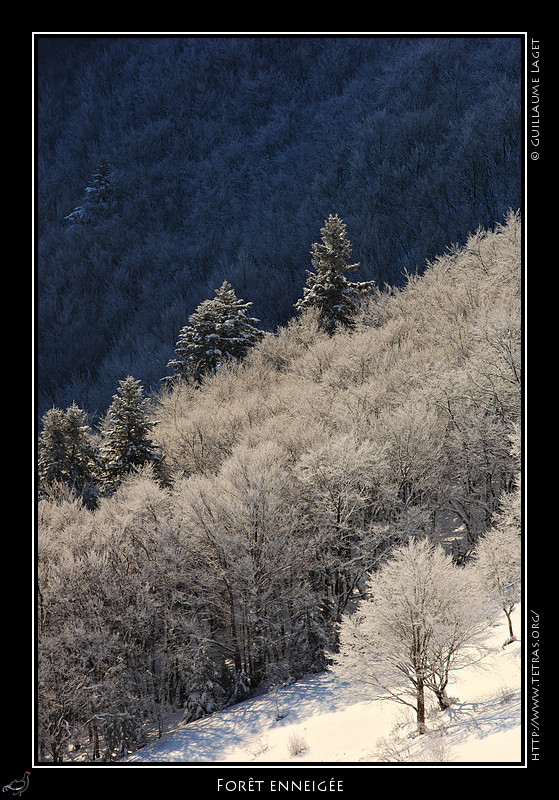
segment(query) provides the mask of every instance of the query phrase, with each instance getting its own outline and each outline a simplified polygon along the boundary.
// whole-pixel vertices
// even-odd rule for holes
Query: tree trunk
[[[449,708],[452,703],[446,692],[446,688],[443,687],[435,691],[439,706],[439,710],[444,711]]]
[[[93,733],[93,760],[100,758],[100,753],[99,736],[97,722],[94,718],[92,725]]]
[[[419,734],[423,734],[426,732],[425,715],[425,703],[424,684],[422,680],[419,680],[417,687],[416,699],[417,707],[416,705],[417,719],[417,729]]]
[[[511,616],[512,608],[509,609],[507,608],[504,609],[508,623],[510,639],[512,640],[515,638],[514,635]]]

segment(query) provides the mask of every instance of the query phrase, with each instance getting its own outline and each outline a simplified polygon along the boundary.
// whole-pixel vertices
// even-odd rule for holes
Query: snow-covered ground
[[[266,764],[360,764],[376,762],[502,764],[519,763],[522,757],[521,696],[521,612],[518,608],[512,617],[517,640],[503,648],[507,635],[505,618],[488,629],[487,644],[492,648],[482,664],[456,673],[447,693],[456,700],[446,712],[436,711],[434,703],[428,721],[428,734],[415,736],[414,714],[410,709],[390,701],[356,702],[329,672],[310,676],[292,685],[279,688],[268,694],[241,703],[199,721],[182,724],[180,713],[169,719],[163,737],[126,757],[126,763],[209,763],[246,764],[258,762]]]

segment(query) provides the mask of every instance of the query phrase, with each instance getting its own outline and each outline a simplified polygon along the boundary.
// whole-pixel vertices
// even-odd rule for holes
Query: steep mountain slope
[[[415,272],[451,242],[463,242],[468,232],[501,221],[507,209],[521,206],[521,39],[503,37],[243,37],[40,36],[37,49],[37,336],[39,416],[53,404],[63,408],[74,402],[94,415],[104,413],[118,382],[128,374],[157,389],[180,330],[196,306],[228,279],[239,296],[251,301],[266,331],[293,317],[293,304],[301,295],[311,247],[327,214],[338,213],[345,220],[363,278],[400,285],[405,270]],[[102,156],[112,168],[113,199],[102,219],[69,227],[65,219],[80,203]]]
[[[178,709],[194,721],[270,687],[323,671],[337,645],[339,619],[365,594],[368,573],[380,567],[393,548],[416,537],[443,544],[456,562],[464,563],[507,499],[513,512],[519,498],[519,425],[521,417],[521,219],[511,213],[502,225],[472,233],[462,248],[451,248],[400,289],[375,293],[361,311],[353,331],[341,330],[329,337],[310,315],[265,336],[243,361],[213,374],[199,386],[178,384],[159,394],[150,410],[153,434],[164,461],[163,482],[148,467],[133,474],[90,511],[64,486],[56,486],[38,503],[38,614],[39,749],[46,761],[71,759],[79,747],[107,760],[142,743],[144,725]]]

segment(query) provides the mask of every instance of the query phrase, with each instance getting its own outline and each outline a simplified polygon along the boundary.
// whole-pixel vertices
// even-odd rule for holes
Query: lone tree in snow
[[[329,217],[321,231],[323,243],[313,243],[312,248],[312,262],[315,272],[307,271],[307,285],[303,290],[303,296],[294,306],[300,314],[311,307],[319,311],[319,325],[331,335],[339,324],[348,328],[352,326],[359,299],[371,289],[375,282],[354,283],[347,280],[345,273],[357,269],[359,263],[349,264],[352,251],[351,244],[347,238],[345,224],[337,214]]]
[[[144,397],[141,382],[136,380],[131,375],[124,380],[120,381],[117,393],[113,396],[113,400],[102,423],[103,442],[100,449],[100,454],[103,465],[106,490],[114,490],[126,475],[149,463],[157,466],[160,461],[159,452],[149,437],[152,425],[148,416],[148,400]]]
[[[213,373],[229,363],[241,360],[251,348],[262,338],[264,332],[254,327],[259,320],[246,315],[252,303],[238,299],[229,283],[224,281],[213,299],[203,301],[189,318],[189,324],[180,331],[175,351],[177,357],[169,361],[167,366],[175,370],[176,375],[165,380],[172,381],[176,376],[185,380],[200,381],[205,375]]]
[[[370,598],[362,602],[354,614],[343,619],[340,629],[340,646],[334,669],[342,680],[346,679],[363,688],[365,695],[378,692],[376,699],[390,699],[415,709],[418,734],[426,732],[426,691],[432,689],[442,710],[450,705],[446,690],[450,674],[455,670],[479,661],[481,648],[477,639],[487,627],[487,612],[474,573],[456,567],[441,548],[434,547],[426,540],[411,540],[408,544],[396,549],[388,562],[372,576],[368,589]]]

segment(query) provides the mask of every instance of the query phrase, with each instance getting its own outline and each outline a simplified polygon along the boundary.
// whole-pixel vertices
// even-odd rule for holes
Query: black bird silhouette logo
[[[26,771],[23,776],[22,780],[15,780],[10,783],[3,786],[2,791],[4,792],[9,791],[15,796],[19,796],[28,788],[29,782],[29,778],[30,772]]]

